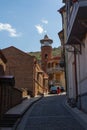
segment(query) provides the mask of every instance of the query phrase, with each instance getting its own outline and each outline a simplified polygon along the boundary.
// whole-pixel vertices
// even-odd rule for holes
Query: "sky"
[[[0,49],[6,48],[10,46],[13,46],[25,52],[31,52],[40,51],[41,49],[40,39],[41,41],[47,33],[48,37],[52,39],[53,41],[52,48],[60,46],[60,41],[58,36],[58,32],[61,31],[62,27],[62,22],[60,13],[56,10],[59,10],[63,5],[62,0],[0,0]]]

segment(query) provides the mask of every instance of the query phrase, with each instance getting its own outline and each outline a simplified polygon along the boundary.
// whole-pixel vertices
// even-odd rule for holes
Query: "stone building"
[[[13,75],[15,78],[15,87],[24,92],[26,91],[26,92],[32,96],[36,96],[38,94],[42,94],[43,92],[43,81],[45,80],[43,75],[44,75],[42,70],[38,64],[35,57],[34,56],[30,56],[30,55],[12,46],[7,48],[6,48],[2,50],[3,53],[8,61],[6,65],[6,69],[5,74],[8,75]]]
[[[4,55],[0,49],[0,119],[2,119],[5,112],[12,107],[16,105],[22,101],[22,92],[15,88],[14,89],[15,84],[15,80],[13,76],[11,76],[7,75],[7,76],[5,75],[7,60],[5,56]]]
[[[64,73],[64,69],[59,66],[60,61],[61,57],[57,56],[54,57],[52,53],[52,46],[53,40],[51,39],[46,35],[43,37],[45,38],[40,40],[41,46],[41,65],[43,70],[48,74],[49,78],[49,89],[51,85],[62,86],[66,87],[65,86],[65,82]]]

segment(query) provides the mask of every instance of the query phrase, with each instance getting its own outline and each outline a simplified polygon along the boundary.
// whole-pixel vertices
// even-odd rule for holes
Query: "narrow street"
[[[84,130],[84,129],[79,123],[66,109],[63,104],[64,104],[65,96],[63,95],[57,96],[59,95],[56,95],[52,96],[48,96],[43,98],[31,107],[24,116],[19,125],[17,128],[17,130]]]

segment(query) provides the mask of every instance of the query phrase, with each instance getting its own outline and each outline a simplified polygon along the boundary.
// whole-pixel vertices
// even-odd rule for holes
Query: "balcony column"
[[[56,79],[56,74],[54,72],[53,76],[53,80],[55,81]],[[55,82],[54,82],[54,83],[55,83]]]
[[[55,69],[56,68],[56,64],[54,62],[53,64],[53,68]]]

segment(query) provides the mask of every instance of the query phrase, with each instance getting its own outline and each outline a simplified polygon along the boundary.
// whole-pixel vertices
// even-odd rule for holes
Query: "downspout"
[[[67,94],[67,79],[66,66],[66,59],[65,55],[66,57],[65,51],[65,47],[63,46],[64,58],[64,67],[65,75],[65,79],[66,91],[66,96]]]
[[[76,93],[76,102],[78,102],[78,89],[77,76],[77,71],[76,58],[76,52],[74,47],[74,58],[75,70],[75,81]]]

